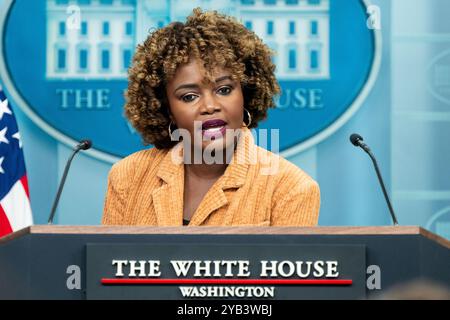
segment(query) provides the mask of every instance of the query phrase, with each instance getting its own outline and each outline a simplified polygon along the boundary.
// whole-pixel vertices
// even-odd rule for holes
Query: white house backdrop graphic
[[[162,27],[173,21],[184,21],[196,6],[206,10],[215,10],[235,17],[256,34],[277,53],[273,59],[277,67],[276,76],[281,80],[325,80],[330,78],[330,45],[329,0],[286,0],[282,1],[270,0],[196,0],[192,1],[170,0],[163,1],[159,0],[47,0],[46,15],[47,13],[46,76],[47,80],[104,80],[109,79],[126,80],[128,67],[131,61],[136,45],[143,42],[151,30]]]

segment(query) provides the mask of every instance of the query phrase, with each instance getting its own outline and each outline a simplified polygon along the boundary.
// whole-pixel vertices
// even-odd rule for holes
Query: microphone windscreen
[[[351,143],[355,146],[356,146],[360,145],[358,143],[359,141],[363,141],[363,138],[358,134],[355,133],[351,135],[350,138]]]
[[[91,140],[87,139],[83,140],[82,140],[79,145],[80,149],[84,150],[88,150],[89,149],[92,147],[92,143]]]

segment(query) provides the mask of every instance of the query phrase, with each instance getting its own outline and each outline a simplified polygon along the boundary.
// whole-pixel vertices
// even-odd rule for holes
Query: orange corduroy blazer
[[[218,226],[316,226],[318,221],[320,202],[320,191],[317,183],[302,170],[287,160],[255,144],[250,129],[244,128],[231,161],[224,173],[213,185],[204,197],[190,220],[189,226],[198,226],[203,225]],[[114,165],[110,171],[102,221],[106,225],[183,226],[184,164],[173,157],[173,152],[182,150],[182,142],[169,150],[159,150],[154,148],[137,152],[123,159]]]

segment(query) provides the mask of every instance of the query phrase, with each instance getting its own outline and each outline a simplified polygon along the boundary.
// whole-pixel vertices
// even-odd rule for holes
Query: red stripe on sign
[[[28,182],[27,177],[25,174],[20,180],[22,184],[28,198],[29,200],[29,193]]]
[[[105,285],[137,285],[141,284],[154,285],[167,285],[190,284],[205,284],[228,285],[236,284],[245,285],[352,285],[352,280],[342,279],[329,280],[327,279],[114,279],[102,278],[101,283]]]
[[[0,237],[1,237],[10,233],[13,231],[9,221],[4,210],[3,209],[1,205],[0,206]]]

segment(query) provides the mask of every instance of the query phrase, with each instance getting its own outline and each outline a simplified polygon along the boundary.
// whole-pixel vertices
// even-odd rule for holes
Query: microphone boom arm
[[[369,148],[363,148],[363,149],[370,157],[374,165],[377,176],[379,181],[382,188],[383,193],[389,209],[394,225],[398,225],[398,222],[394,213],[394,211],[388,195],[381,175],[377,162],[374,156],[370,150]]]
[[[56,210],[62,191],[72,161],[76,154],[81,150],[85,150],[89,149],[92,145],[91,141],[89,140],[83,140],[76,146],[71,156],[67,162],[60,183],[51,211],[48,221],[48,223],[50,226],[53,222],[54,217]]]
[[[363,142],[363,138],[358,134],[355,133],[350,136],[350,141],[354,146],[359,147],[365,151],[370,157],[374,165],[375,170],[380,184],[386,201],[392,218],[393,222],[394,225],[398,225],[398,222],[395,214],[390,200],[385,187],[377,162],[375,157],[368,146]]]

